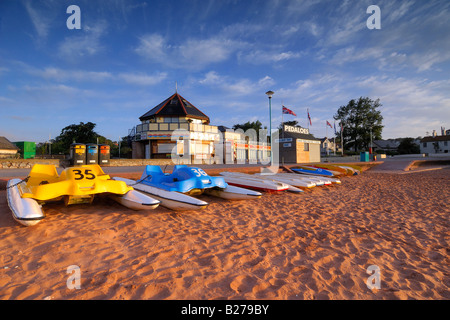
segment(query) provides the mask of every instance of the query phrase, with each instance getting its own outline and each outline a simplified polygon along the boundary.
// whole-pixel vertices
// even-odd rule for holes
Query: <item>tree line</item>
[[[63,128],[58,136],[49,143],[39,143],[36,148],[37,155],[51,154],[53,155],[62,154],[69,154],[71,144],[76,143],[82,143],[86,144],[90,143],[99,144],[106,144],[110,146],[111,156],[118,157],[119,155],[119,143],[120,145],[120,157],[131,157],[131,142],[129,141],[127,136],[123,137],[121,141],[113,141],[99,134],[94,130],[97,124],[90,122],[84,123],[83,121],[78,124],[72,124]]]

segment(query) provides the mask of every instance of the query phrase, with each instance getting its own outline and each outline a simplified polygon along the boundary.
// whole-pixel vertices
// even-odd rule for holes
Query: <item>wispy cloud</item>
[[[278,63],[299,58],[302,57],[302,53],[289,51],[283,52],[275,52],[271,50],[266,51],[260,50],[256,50],[254,51],[240,51],[238,54],[238,59],[244,63],[255,64],[261,64]]]
[[[101,42],[101,38],[107,33],[108,27],[107,21],[101,20],[92,26],[84,25],[81,30],[77,30],[77,34],[66,37],[59,45],[58,50],[58,55],[65,60],[70,61],[78,61],[79,58],[96,55],[104,49],[104,47]]]
[[[48,67],[41,69],[25,65],[23,67],[27,73],[37,77],[51,81],[56,81],[57,83],[74,82],[88,83],[95,82],[103,82],[108,81],[108,83],[124,81],[126,83],[141,86],[151,86],[160,83],[167,78],[168,74],[165,72],[157,72],[153,74],[149,74],[141,72],[137,73],[129,72],[119,73],[115,73],[104,71],[93,71],[81,70],[65,69],[52,67]]]
[[[251,95],[266,88],[275,84],[275,82],[270,76],[266,76],[257,80],[252,80],[245,78],[240,78],[236,79],[228,76],[219,75],[216,71],[211,71],[205,74],[204,78],[198,81],[199,84],[219,88],[223,91],[228,95],[233,96],[240,96]]]
[[[161,83],[161,82],[167,78],[168,74],[165,72],[160,72],[153,75],[149,75],[142,73],[122,73],[118,75],[119,78],[130,84],[132,84],[142,86],[150,86]]]
[[[109,72],[87,71],[82,70],[60,69],[62,68],[49,67],[42,69],[32,67],[28,67],[27,72],[35,76],[49,80],[54,80],[60,82],[71,81],[71,82],[75,81],[80,82],[80,81],[87,82],[96,82],[113,79],[113,74]]]
[[[209,65],[227,60],[241,45],[238,41],[217,37],[215,38],[201,39],[190,38],[179,44],[171,44],[159,34],[148,34],[139,38],[139,43],[135,50],[136,53],[146,60],[153,62],[161,63],[166,66],[174,68],[199,69]]]
[[[32,2],[31,0],[28,0],[24,2],[24,4],[25,8],[39,37],[44,38],[48,36],[50,25],[50,21],[48,13],[43,12],[33,7]]]

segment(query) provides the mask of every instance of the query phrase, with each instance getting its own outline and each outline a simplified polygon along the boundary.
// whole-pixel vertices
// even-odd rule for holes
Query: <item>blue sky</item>
[[[268,126],[269,118],[267,90],[275,91],[272,101],[272,127],[279,126],[282,104],[294,111],[298,117],[284,115],[285,120],[297,120],[301,126],[307,126],[306,111],[308,107],[312,118],[311,132],[317,137],[326,136],[326,126],[341,105],[363,96],[381,100],[384,125],[383,138],[424,136],[426,132],[450,126],[450,1],[389,1],[381,0],[358,1],[268,0],[156,0],[152,1],[18,0],[0,0],[0,136],[5,136],[12,141],[30,141],[43,142],[60,134],[62,128],[71,124],[90,121],[97,124],[96,131],[114,141],[128,134],[128,130],[139,123],[139,117],[175,92],[175,83],[178,82],[178,92],[210,117],[212,125],[231,125],[258,120]],[[81,9],[81,29],[69,30],[65,23],[70,16],[65,9],[74,3]],[[366,22],[371,15],[365,12],[371,4],[381,8],[381,29],[368,29]]]

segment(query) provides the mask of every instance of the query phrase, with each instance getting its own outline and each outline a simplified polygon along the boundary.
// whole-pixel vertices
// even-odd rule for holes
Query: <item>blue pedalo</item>
[[[139,181],[141,183],[169,191],[174,191],[194,195],[202,194],[204,189],[211,188],[218,188],[223,189],[228,186],[222,177],[210,177],[205,171],[200,168],[194,167],[189,167],[185,165],[175,165],[172,173],[164,173],[160,167],[155,165],[147,165]]]

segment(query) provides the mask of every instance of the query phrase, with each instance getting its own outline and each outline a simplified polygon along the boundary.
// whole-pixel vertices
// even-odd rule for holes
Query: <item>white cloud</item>
[[[104,21],[99,21],[94,26],[84,25],[81,30],[77,30],[77,33],[75,35],[67,37],[61,42],[58,48],[58,52],[59,56],[66,60],[72,61],[76,61],[82,57],[95,55],[100,52],[104,48],[100,41],[102,36],[106,35],[107,27],[107,23]]]
[[[25,1],[27,2],[24,2],[25,8],[39,37],[46,38],[49,32],[50,22],[49,18],[48,17],[48,12],[47,14],[40,12],[34,8],[31,4],[33,2],[29,1]]]
[[[1,96],[0,97],[0,103],[10,103],[15,101],[13,99]]]
[[[161,72],[154,75],[149,75],[141,73],[138,74],[134,73],[123,73],[119,74],[119,78],[123,79],[126,83],[133,84],[143,86],[151,86],[159,83],[167,78],[167,73],[163,72]]]
[[[193,39],[188,39],[184,44],[180,45],[178,49],[177,56],[182,57],[184,62],[189,64],[200,65],[206,65],[227,60],[236,47],[236,43],[234,41],[225,39],[212,38],[210,39],[201,40]]]
[[[425,53],[418,53],[412,54],[411,59],[412,64],[416,67],[419,72],[426,71],[432,69],[434,65],[450,60],[450,52],[434,51],[430,51]]]
[[[210,71],[205,75],[204,79],[199,80],[200,85],[201,84],[212,85],[220,83],[222,78],[214,71]]]
[[[224,61],[230,58],[233,53],[242,45],[239,42],[220,37],[204,39],[196,39],[190,38],[180,44],[175,45],[169,44],[160,34],[148,34],[139,38],[139,43],[135,50],[136,53],[147,60],[161,63],[169,67],[189,69],[200,69],[208,65]]]
[[[70,70],[52,67],[48,67],[42,70],[34,68],[30,68],[29,73],[49,80],[54,80],[62,82],[67,81],[89,81],[87,82],[96,81],[102,81],[107,80],[112,78],[112,74],[109,72],[83,71],[84,70]]]
[[[378,47],[361,49],[353,46],[341,49],[337,50],[333,57],[331,58],[330,62],[333,64],[342,65],[359,61],[364,61],[377,59],[377,60],[385,56],[385,52],[383,48]]]
[[[275,81],[269,76],[266,76],[262,78],[255,81],[245,78],[234,79],[229,76],[220,76],[216,71],[211,71],[206,74],[204,78],[197,82],[201,84],[219,88],[223,91],[228,95],[235,96],[240,96],[251,95],[256,92],[265,90],[269,86],[275,85]]]
[[[150,60],[154,60],[158,62],[162,62],[168,58],[166,52],[170,47],[166,43],[165,39],[161,35],[157,34],[149,34],[143,36],[139,38],[139,45],[134,51],[139,55],[146,59]]]
[[[258,80],[258,83],[260,87],[266,87],[271,86],[275,84],[275,81],[269,76],[265,76],[265,77]]]
[[[123,81],[127,83],[142,86],[151,86],[159,83],[167,78],[167,72],[158,72],[152,75],[140,72],[141,73],[126,72],[128,73],[114,73],[103,71],[94,71],[78,70],[64,69],[52,67],[48,67],[43,69],[40,69],[25,65],[24,67],[26,72],[34,76],[48,80],[52,80],[58,82],[84,82],[82,83],[91,82],[103,82],[107,81],[110,83],[114,81]]]
[[[244,52],[239,52],[238,57],[242,62],[253,64],[267,64],[281,62],[299,58],[303,55],[303,54],[290,51],[284,52],[277,52],[257,50],[256,51]]]
[[[383,123],[386,127],[383,131],[383,138],[390,138],[410,136],[415,137],[425,135],[425,131],[429,131],[446,125],[445,121],[450,118],[450,99],[447,94],[450,90],[450,81],[446,80],[438,81],[431,81],[418,78],[407,78],[392,76],[373,76],[366,79],[361,77],[353,79],[353,84],[355,88],[359,88],[358,92],[362,95],[371,97],[373,99],[379,98],[382,104],[381,111],[384,118]]]

